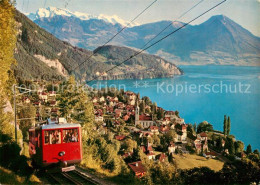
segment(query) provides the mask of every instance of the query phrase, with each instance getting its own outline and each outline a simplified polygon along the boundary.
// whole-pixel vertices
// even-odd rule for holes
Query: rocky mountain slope
[[[177,74],[181,74],[180,70],[174,65],[159,57],[146,54],[141,55],[136,58],[132,58],[129,62],[107,73],[104,73],[124,58],[128,58],[131,54],[135,52],[133,49],[110,46],[105,47],[87,61],[88,56],[92,54],[92,51],[73,46],[66,42],[58,39],[43,29],[38,26],[24,15],[17,11],[16,12],[16,16],[17,26],[19,30],[17,46],[15,53],[15,57],[18,63],[17,67],[15,67],[15,74],[17,78],[26,79],[33,79],[37,78],[50,80],[51,79],[60,79],[64,78],[70,74],[74,74],[78,79],[85,80],[90,80],[96,77],[100,77],[100,79],[114,79],[137,78],[169,77]],[[83,62],[86,62],[79,67],[77,66]],[[145,72],[148,69],[154,70],[153,71]],[[123,50],[123,53],[117,54]]]
[[[260,38],[255,36],[247,30],[227,17],[222,15],[214,16],[202,24],[194,26],[190,25],[179,31],[175,34],[148,50],[149,53],[156,54],[177,64],[190,64],[194,65],[203,64],[245,65],[260,65]],[[105,42],[123,27],[120,23],[116,24],[100,19],[83,19],[78,16],[71,16],[57,15],[51,16],[44,16],[33,21],[56,36],[60,39],[68,42],[74,45],[88,49],[94,49]],[[111,44],[116,45],[127,46],[136,48],[140,48],[155,35],[161,31],[165,27],[171,23],[170,21],[161,21],[159,22],[151,23],[137,26],[133,26],[126,29],[119,35],[115,38]],[[163,33],[161,37],[180,27],[184,23],[176,22],[168,29]]]

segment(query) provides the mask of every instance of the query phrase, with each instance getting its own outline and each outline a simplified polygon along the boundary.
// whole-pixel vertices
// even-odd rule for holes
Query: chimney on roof
[[[136,162],[135,166],[138,167],[138,163]]]

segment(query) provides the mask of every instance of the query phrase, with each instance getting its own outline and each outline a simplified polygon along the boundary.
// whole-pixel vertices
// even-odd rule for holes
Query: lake
[[[235,135],[237,140],[242,140],[246,145],[251,144],[253,149],[260,148],[260,117],[260,113],[259,109],[260,105],[260,67],[222,66],[180,66],[185,74],[181,76],[176,76],[172,78],[135,80],[120,80],[98,81],[88,84],[94,87],[104,87],[108,86],[120,88],[138,93],[139,92],[141,96],[147,96],[159,106],[167,110],[179,110],[180,116],[184,118],[186,123],[199,123],[205,120],[212,124],[215,130],[223,130],[223,123],[224,115],[230,116],[231,120],[231,134]]]

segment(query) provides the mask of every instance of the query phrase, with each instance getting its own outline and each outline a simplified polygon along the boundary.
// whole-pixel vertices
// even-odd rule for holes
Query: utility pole
[[[17,87],[15,83],[13,86],[14,98],[13,97],[14,103],[14,114],[15,130],[15,138],[16,144],[18,139],[17,136],[17,117],[16,102],[16,96],[18,96],[26,93],[35,91],[36,90],[32,90],[25,88],[21,87]],[[25,90],[25,92],[17,94],[16,93],[16,88],[23,90]]]
[[[17,127],[16,112],[16,85],[13,86],[14,90],[13,88],[14,92],[14,111],[15,125],[15,140],[17,144]]]

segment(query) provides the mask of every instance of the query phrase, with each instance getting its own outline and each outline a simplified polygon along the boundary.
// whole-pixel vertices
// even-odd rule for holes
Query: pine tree
[[[227,133],[227,119],[225,114],[224,116],[223,129],[223,133],[226,137]]]
[[[196,123],[194,123],[193,127],[195,134],[197,131],[197,127]]]
[[[231,140],[230,143],[229,153],[233,155],[235,154],[235,146],[233,140]]]
[[[226,132],[227,136],[230,134],[231,126],[230,117],[228,115],[227,124],[227,132],[226,130],[227,134]]]
[[[144,101],[141,101],[140,106],[140,114],[144,114],[145,112],[145,105]]]
[[[246,153],[248,154],[252,153],[252,148],[250,144],[247,146]]]

